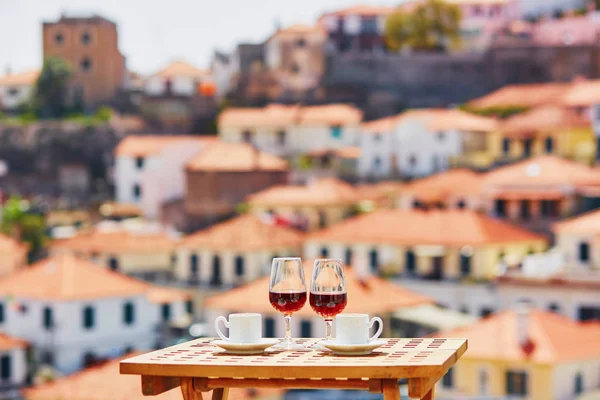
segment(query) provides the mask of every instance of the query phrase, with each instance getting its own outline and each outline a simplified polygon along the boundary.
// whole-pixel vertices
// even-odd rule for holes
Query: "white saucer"
[[[323,341],[323,346],[333,351],[334,354],[346,356],[354,356],[367,355],[371,354],[373,350],[387,343],[385,340],[374,340],[370,342],[363,344],[344,344],[338,343],[334,340],[329,341]]]
[[[281,340],[274,338],[262,338],[259,342],[255,343],[235,343],[222,340],[217,340],[211,343],[215,345],[224,349],[229,353],[246,355],[259,354],[263,353],[266,349],[278,343]]]

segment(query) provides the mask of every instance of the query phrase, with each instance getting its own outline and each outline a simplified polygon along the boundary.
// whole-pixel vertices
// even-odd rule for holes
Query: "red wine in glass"
[[[320,294],[310,293],[310,304],[313,310],[323,318],[332,318],[343,311],[347,303],[347,293],[318,293]]]
[[[307,299],[307,295],[306,291],[297,291],[275,292],[269,291],[269,300],[272,306],[278,311],[284,314],[291,314],[300,310],[305,304]]]

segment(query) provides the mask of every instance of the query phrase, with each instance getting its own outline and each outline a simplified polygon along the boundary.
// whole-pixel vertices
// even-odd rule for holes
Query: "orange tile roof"
[[[80,300],[115,297],[125,297],[146,294],[150,300],[154,295],[159,298],[158,294],[150,294],[156,287],[147,283],[113,271],[107,268],[76,257],[70,254],[62,254],[42,260],[26,269],[20,270],[0,280],[0,296],[14,296],[22,298],[65,301]],[[168,297],[163,293],[163,298]]]
[[[600,210],[595,210],[576,217],[565,220],[554,224],[553,227],[553,232],[556,233],[594,234],[600,234]]]
[[[349,219],[327,228],[308,235],[307,241],[332,242],[348,244],[355,243],[364,243],[402,245],[439,245],[454,246],[514,243],[525,241],[546,241],[545,237],[508,223],[494,219],[473,211],[455,210],[435,210],[429,211],[392,209],[394,210],[382,210]]]
[[[483,180],[483,175],[467,169],[453,169],[448,171],[413,181],[405,186],[402,192],[414,197],[420,201],[425,203],[442,202],[448,199],[464,196],[479,196],[481,192]]]
[[[177,77],[189,77],[199,79],[210,79],[210,71],[200,69],[184,61],[178,60],[173,62],[172,62],[154,74],[153,76],[168,77],[168,78]]]
[[[397,124],[402,114],[398,114],[400,115],[390,116],[374,120],[361,124],[361,132],[378,134],[385,133],[393,131]]]
[[[96,229],[89,232],[79,234],[71,238],[58,240],[54,241],[50,247],[55,250],[64,250],[76,253],[84,253],[88,255],[94,253],[109,253],[113,254],[132,253],[154,253],[162,251],[169,252],[175,249],[176,240],[163,233],[150,233],[129,231],[125,230],[105,231]]]
[[[567,106],[572,106],[576,107],[581,106],[592,106],[600,103],[600,80],[589,80],[577,83],[566,94],[563,99],[563,104]]]
[[[346,267],[345,271],[348,299],[348,304],[343,312],[356,313],[383,314],[393,312],[400,308],[433,303],[433,300],[427,297],[410,291],[385,279],[373,276],[358,277],[352,267]],[[223,310],[229,312],[256,312],[266,314],[277,314],[268,301],[269,277],[267,276],[250,283],[223,293],[207,298],[205,302],[205,308]],[[304,273],[307,285],[310,285],[310,278],[312,273],[313,261],[306,259],[303,263]],[[316,316],[307,301],[306,305],[294,315],[301,316]]]
[[[513,361],[528,361],[541,364],[551,364],[581,360],[600,358],[600,325],[581,323],[555,313],[538,310],[530,310],[528,318],[528,331],[529,339],[534,345],[532,353],[528,355],[523,350],[519,342],[517,313],[513,311],[508,311],[497,313],[470,326],[436,334],[437,337],[454,338],[468,338],[469,347],[463,357],[469,359]]]
[[[23,391],[25,399],[30,400],[145,400],[149,398],[143,396],[139,376],[131,375],[120,375],[119,370],[119,362],[123,359],[135,356],[142,353],[132,353],[98,366],[91,367],[69,376],[58,378],[52,382],[28,388]],[[282,395],[283,391],[279,389],[260,389],[255,391],[257,397],[251,396],[250,391],[245,389],[230,389],[229,398],[236,400],[265,399],[269,398],[274,399]],[[158,400],[182,400],[181,391],[177,388],[151,398]],[[212,394],[207,393],[208,399]]]
[[[265,249],[288,248],[300,248],[303,240],[303,234],[295,230],[263,222],[257,216],[250,214],[246,214],[213,226],[185,237],[179,247],[188,248],[206,248],[216,250],[226,249],[242,251],[253,251]]]
[[[568,160],[555,156],[545,155],[526,160],[498,168],[486,174],[484,181],[484,190],[494,186],[506,186],[505,190],[512,189],[519,190],[524,188],[529,189],[541,188],[548,189],[548,185],[569,186],[595,186],[600,185],[600,175],[593,169],[585,165]]]
[[[144,157],[151,156],[157,154],[166,147],[175,143],[182,143],[188,141],[194,141],[198,143],[209,143],[214,141],[217,139],[196,136],[170,135],[130,135],[123,139],[119,144],[115,150],[115,156]]]
[[[387,198],[396,196],[403,190],[405,186],[402,182],[396,181],[384,181],[379,183],[369,184],[363,184],[355,186],[358,193],[358,197],[362,200],[384,200]]]
[[[476,108],[509,107],[511,106],[536,107],[541,105],[554,104],[560,103],[565,95],[572,87],[572,83],[544,83],[542,84],[532,84],[510,85],[506,86],[480,98],[470,101],[469,105]]]
[[[508,136],[516,136],[529,135],[537,133],[545,133],[567,128],[584,127],[590,127],[590,122],[584,118],[572,112],[563,106],[555,105],[543,105],[532,109],[529,111],[515,115],[509,118],[501,125],[501,129],[504,134]]]
[[[252,145],[245,143],[233,143],[215,142],[201,151],[190,161],[186,164],[186,168],[191,171],[251,171],[256,170],[285,171],[289,168],[286,161],[274,155],[255,149]]]
[[[268,207],[289,206],[326,206],[347,205],[354,204],[358,199],[356,191],[353,186],[334,178],[323,178],[305,186],[287,185],[281,185],[272,187],[249,196],[247,200],[249,204]]]
[[[0,86],[25,86],[34,85],[37,80],[39,76],[40,72],[39,70],[31,70],[18,73],[13,73],[2,76],[0,76]]]
[[[27,347],[28,343],[24,340],[12,337],[0,332],[0,351],[12,350],[13,349],[19,349],[17,348],[23,349]]]
[[[324,29],[317,25],[313,25],[295,24],[279,30],[271,37],[293,36],[296,37],[299,35],[313,34],[322,36],[324,38],[326,33]]]
[[[386,6],[362,5],[358,5],[351,7],[342,9],[332,12],[323,15],[347,16],[345,15],[368,16],[386,16],[392,13],[396,10],[396,7]]]
[[[291,125],[305,125],[322,124],[339,125],[359,123],[362,119],[362,112],[358,109],[352,106],[343,104],[332,104],[316,106],[307,106],[272,104],[262,108],[231,108],[227,109],[220,114],[218,118],[219,126],[232,126],[250,128],[254,126],[273,127],[283,127]]]
[[[183,290],[169,287],[156,286],[148,284],[147,298],[151,303],[158,304],[162,304],[178,302],[183,302],[191,299],[192,295]]]

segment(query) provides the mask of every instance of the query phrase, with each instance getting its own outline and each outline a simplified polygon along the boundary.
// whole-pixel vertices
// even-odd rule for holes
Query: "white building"
[[[9,73],[0,77],[0,110],[12,111],[29,99],[33,91],[35,83],[40,73],[38,70],[33,70],[15,74]]]
[[[162,69],[146,79],[144,85],[144,94],[151,96],[176,95],[180,96],[191,97],[198,92],[198,85],[204,82],[211,81],[211,76],[210,71],[202,70],[184,61],[174,61],[166,66]]]
[[[279,155],[288,155],[303,154],[313,151],[320,150],[339,149],[355,145],[357,141],[359,130],[359,125],[362,119],[362,112],[353,106],[341,104],[333,104],[318,106],[302,106],[273,104],[262,108],[230,108],[221,113],[218,120],[220,138],[226,142],[245,142],[255,144],[260,150]]]
[[[413,177],[425,176],[448,169],[454,157],[470,153],[485,151],[487,146],[487,134],[497,127],[494,119],[472,115],[458,110],[434,109],[411,110],[399,115],[362,124],[359,139],[359,145],[361,152],[358,169],[361,177],[381,178],[399,175]]]
[[[137,136],[129,136],[122,140],[115,150],[115,162],[114,179],[116,190],[116,200],[120,203],[134,204],[140,207],[147,218],[154,219],[159,217],[161,205],[165,202],[183,197],[185,189],[185,164],[189,161],[214,139],[199,138],[195,136],[162,136],[141,135]]]
[[[26,353],[28,345],[26,341],[19,339],[0,333],[0,398],[16,398],[16,390],[25,384],[28,370]],[[5,316],[5,310],[0,310],[0,327]]]
[[[232,88],[234,75],[234,64],[233,55],[215,51],[211,61],[211,73],[216,89],[216,94],[218,98],[221,98],[227,94],[230,90]]]
[[[162,340],[157,329],[165,324],[185,317],[188,309],[186,294],[174,289],[159,288],[77,258],[71,255],[59,255],[37,263],[0,281],[0,308],[3,312],[3,318],[0,322],[0,332],[26,340],[32,345],[35,357],[39,363],[53,366],[63,373],[72,373],[99,359],[112,358],[135,349],[146,350],[154,348]]]

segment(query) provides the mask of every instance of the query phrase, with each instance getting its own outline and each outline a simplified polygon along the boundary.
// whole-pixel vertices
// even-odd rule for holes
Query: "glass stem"
[[[285,316],[284,314],[285,324],[285,340],[286,342],[290,342],[292,341],[291,324],[291,315],[287,314]]]
[[[330,340],[332,339],[332,324],[333,320],[331,319],[325,319],[325,329],[326,327],[325,335],[325,339],[329,341]]]

